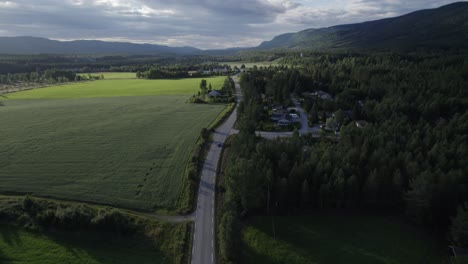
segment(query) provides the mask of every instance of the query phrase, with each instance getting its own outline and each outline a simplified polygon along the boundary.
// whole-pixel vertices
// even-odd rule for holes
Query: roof
[[[219,92],[215,90],[213,90],[209,92],[208,95],[212,97],[218,97],[223,95]]]

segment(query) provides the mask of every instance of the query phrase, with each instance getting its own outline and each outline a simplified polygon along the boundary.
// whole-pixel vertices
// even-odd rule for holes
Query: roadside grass
[[[351,263],[361,264],[370,263],[374,264],[407,263],[449,263],[444,254],[446,250],[431,237],[427,236],[424,232],[394,217],[372,215],[366,214],[336,213],[315,213],[310,216],[294,216],[274,217],[272,222],[272,217],[253,217],[245,227],[242,234],[243,241],[242,258],[240,263]]]
[[[220,114],[227,106],[219,104],[190,104],[186,102],[191,94],[197,91],[200,79],[166,80],[105,80],[46,88],[10,94],[0,109],[0,133],[2,137],[0,143],[0,193],[31,193],[38,196],[97,203],[132,209],[171,211],[176,210],[178,197],[183,196],[184,170],[203,127],[207,127],[218,119]],[[224,77],[218,77],[207,79],[215,86],[223,83]],[[137,87],[128,86],[127,82],[137,82]],[[181,91],[182,95],[174,95],[174,90]],[[149,93],[145,97],[135,95]],[[26,98],[35,100],[20,100]]]
[[[212,84],[213,89],[220,89],[224,83],[225,77],[189,78],[187,79],[165,80],[126,79],[122,77],[129,75],[124,73],[113,73],[108,76],[114,76],[112,79],[74,83],[64,85],[50,86],[46,88],[39,89],[35,89],[9,94],[8,98],[12,100],[17,99],[60,99],[83,98],[110,97],[150,96],[159,95],[192,95],[198,93],[199,89],[199,85],[202,79],[206,79],[208,83]]]

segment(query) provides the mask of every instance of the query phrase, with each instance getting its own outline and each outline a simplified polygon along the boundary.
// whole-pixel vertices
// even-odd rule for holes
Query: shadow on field
[[[166,263],[169,258],[152,245],[150,241],[145,239],[139,240],[131,236],[124,236],[116,235],[104,232],[63,232],[55,233],[47,234],[48,238],[61,245],[66,249],[68,253],[74,256],[74,258],[80,260],[76,263],[81,263],[95,262],[103,264],[115,264],[138,263]]]
[[[0,238],[8,245],[12,247],[21,246],[23,243],[17,230],[15,229],[17,228],[11,228],[5,227],[7,228],[0,228]]]

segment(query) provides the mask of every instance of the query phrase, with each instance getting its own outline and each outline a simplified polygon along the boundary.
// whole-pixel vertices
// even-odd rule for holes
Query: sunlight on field
[[[202,78],[193,78],[191,79],[169,80],[154,80],[132,79],[118,79],[93,81],[54,86],[14,93],[8,95],[9,99],[55,99],[78,98],[113,97],[141,96],[160,95],[191,95],[199,92],[199,85]],[[210,78],[204,78],[212,85],[214,89],[220,89],[224,81],[225,77],[212,77]],[[125,76],[125,72],[121,75]],[[119,74],[112,74],[115,76]]]

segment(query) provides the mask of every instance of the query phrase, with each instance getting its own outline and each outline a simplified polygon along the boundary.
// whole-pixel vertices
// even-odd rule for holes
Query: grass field
[[[243,251],[241,263],[350,263],[363,264],[418,263],[433,264],[447,263],[444,256],[445,250],[423,232],[397,219],[381,216],[340,214],[336,213],[318,213],[311,216],[295,217],[275,217],[273,223],[270,217],[255,217],[243,231]],[[276,233],[276,240],[273,236],[272,225],[274,224]]]
[[[224,105],[200,105],[185,103],[192,93],[198,89],[199,79],[168,81],[124,80],[119,81],[107,80],[46,88],[10,94],[9,99],[4,101],[5,106],[0,107],[0,183],[0,192],[32,193],[41,196],[107,204],[122,207],[150,210],[157,209],[174,210],[183,185],[183,173],[192,149],[203,127],[207,127],[224,109]],[[223,81],[222,77],[210,81]]]
[[[10,226],[0,225],[0,263],[5,264],[39,263],[46,264],[59,264],[63,263],[74,264],[79,264],[84,263],[91,264],[120,263],[124,264],[129,263],[170,263],[169,259],[165,257],[163,253],[149,243],[145,243],[113,237],[91,235],[63,234],[59,234],[49,235],[27,231]]]
[[[103,74],[106,80],[115,79],[136,79],[136,73],[129,72],[125,72],[121,73],[121,72],[116,73],[112,72],[101,72],[97,73],[89,73],[94,76]],[[86,73],[84,74],[79,74],[82,75],[89,75]]]
[[[99,81],[83,82],[65,85],[53,86],[42,89],[35,89],[22,92],[14,93],[7,95],[11,99],[56,99],[79,98],[114,97],[145,96],[158,95],[184,95],[188,99],[187,95],[196,94],[199,90],[199,84],[202,78],[197,78],[174,80],[154,80],[132,79],[120,79],[115,77],[112,79]],[[206,79],[208,83],[211,83],[214,89],[220,89],[226,77],[211,77]],[[116,76],[120,74],[127,77],[127,73],[113,73],[112,76]]]

